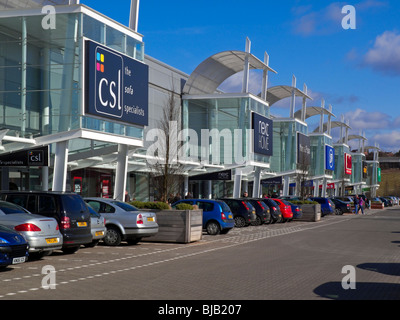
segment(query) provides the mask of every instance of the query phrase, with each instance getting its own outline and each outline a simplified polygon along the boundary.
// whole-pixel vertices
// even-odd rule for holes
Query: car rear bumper
[[[63,237],[60,235],[53,235],[55,236],[35,237],[26,237],[30,245],[29,252],[36,252],[49,251],[61,249],[63,244]]]
[[[93,229],[91,230],[92,236],[92,240],[100,240],[104,238],[107,230],[104,226],[104,228],[99,228]]]
[[[83,245],[92,242],[92,235],[90,231],[89,233],[79,234],[63,234],[63,246],[61,247],[65,248]]]
[[[158,227],[144,227],[140,228],[125,228],[125,237],[128,238],[137,238],[148,237],[156,235],[158,233],[159,229]]]

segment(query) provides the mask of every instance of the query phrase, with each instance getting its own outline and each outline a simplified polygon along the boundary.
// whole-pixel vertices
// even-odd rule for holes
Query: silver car
[[[27,241],[30,247],[28,252],[38,255],[45,254],[49,254],[54,250],[62,249],[63,239],[61,232],[60,234],[59,226],[56,219],[32,214],[25,209],[15,204],[4,201],[0,201],[0,224],[4,225],[20,233]]]
[[[158,232],[158,225],[156,219],[156,214],[152,212],[139,211],[137,208],[127,203],[111,199],[103,198],[83,198],[94,210],[102,215],[106,220],[106,235],[103,240],[108,246],[117,246],[124,240],[131,244],[137,244],[142,238],[156,235]]]
[[[88,207],[90,213],[91,219],[91,224],[92,242],[84,245],[86,247],[92,247],[96,246],[99,242],[101,240],[105,237],[106,233],[105,218],[103,217],[98,213],[91,207],[88,204],[87,208]]]

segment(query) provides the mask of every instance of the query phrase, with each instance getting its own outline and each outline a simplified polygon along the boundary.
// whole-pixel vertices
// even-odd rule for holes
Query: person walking
[[[358,214],[358,210],[359,200],[357,195],[355,195],[353,199],[354,203],[355,209],[354,213],[357,214]]]
[[[359,197],[359,206],[357,212],[358,215],[358,211],[361,209],[362,214],[364,215],[364,210],[363,208],[364,202],[362,197]]]

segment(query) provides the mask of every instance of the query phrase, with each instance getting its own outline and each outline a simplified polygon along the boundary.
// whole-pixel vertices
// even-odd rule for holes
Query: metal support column
[[[67,141],[56,142],[55,156],[54,167],[53,180],[53,184],[52,191],[66,191],[67,166],[68,158],[68,146],[69,142]]]
[[[27,32],[26,17],[22,17],[22,37],[21,46],[22,51],[21,72],[21,132],[20,136],[24,138],[26,129],[26,113],[27,87],[26,89],[27,81]]]
[[[241,188],[241,184],[242,174],[241,170],[239,170],[237,169],[235,173],[234,179],[234,183],[233,198],[239,198],[240,196]]]
[[[127,175],[128,157],[128,146],[119,144],[118,147],[118,151],[116,171],[115,177],[114,198],[116,200],[124,201],[124,199],[126,188]]]
[[[261,168],[257,167],[255,170],[254,174],[253,191],[253,195],[252,193],[253,198],[259,198],[261,193],[260,190],[261,172]]]

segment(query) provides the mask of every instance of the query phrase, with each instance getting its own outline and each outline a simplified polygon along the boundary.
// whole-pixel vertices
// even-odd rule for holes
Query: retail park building
[[[138,1],[132,1],[130,27],[125,26],[76,1],[47,1],[55,6],[56,28],[44,25],[43,0],[0,1],[0,160],[2,189],[73,191],[86,196],[99,196],[123,199],[125,191],[138,200],[152,200],[157,198],[157,191],[152,184],[148,160],[153,157],[148,151],[155,143],[147,138],[152,129],[158,128],[164,109],[168,107],[168,101],[174,101],[179,109],[177,131],[187,133],[182,141],[186,147],[178,162],[182,168],[183,181],[179,193],[191,192],[196,197],[206,198],[228,196],[238,197],[245,190],[255,197],[264,194],[299,194],[301,187],[307,187],[307,193],[321,196],[345,194],[364,193],[374,196],[379,185],[379,171],[378,146],[368,146],[364,135],[349,135],[351,124],[348,119],[337,118],[332,107],[323,101],[315,102],[308,95],[306,86],[298,90],[294,76],[291,85],[267,86],[268,76],[276,72],[269,65],[268,54],[260,59],[252,54],[248,38],[244,51],[228,49],[223,52],[217,52],[199,64],[190,75],[180,71],[178,66],[171,66],[145,54],[143,36],[137,32]],[[243,85],[240,93],[223,92],[218,88],[229,77],[243,71]],[[258,96],[248,92],[249,69],[263,70],[263,78]],[[289,112],[287,118],[273,118],[269,110],[281,99],[288,101]],[[310,116],[319,118],[319,127],[311,132],[307,123]],[[358,151],[352,152],[348,144],[351,139],[358,140]],[[364,152],[370,150],[375,154],[373,160],[366,160]],[[340,130],[339,141],[333,141],[332,130]],[[301,101],[302,107],[295,111],[296,99]]]

